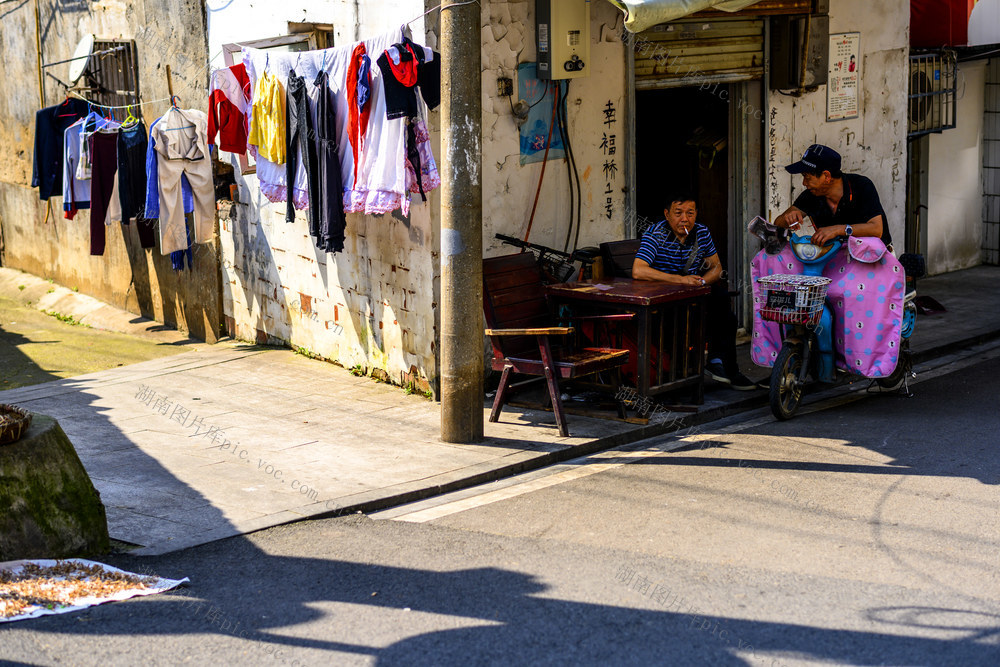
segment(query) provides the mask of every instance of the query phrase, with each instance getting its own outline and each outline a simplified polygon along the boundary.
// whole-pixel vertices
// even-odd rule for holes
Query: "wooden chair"
[[[632,266],[637,252],[641,243],[641,239],[631,239],[627,240],[601,243],[600,247],[605,274],[614,277],[631,278]]]
[[[628,360],[629,350],[606,348],[575,348],[569,343],[551,343],[550,337],[565,337],[574,333],[574,327],[552,327],[549,309],[544,289],[543,274],[533,253],[521,253],[485,259],[483,263],[484,311],[487,325],[486,334],[491,337],[493,352],[492,368],[502,372],[489,420],[496,422],[512,391],[525,383],[511,384],[514,373],[545,378],[560,435],[569,436],[565,414],[560,395],[559,380],[569,380],[605,371],[612,374],[611,388],[615,393],[620,416],[625,417],[624,406],[618,395],[620,384],[620,366]]]

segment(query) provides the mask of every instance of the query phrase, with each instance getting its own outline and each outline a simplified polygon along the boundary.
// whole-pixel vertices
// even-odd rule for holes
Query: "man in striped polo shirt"
[[[757,386],[740,372],[737,361],[735,343],[737,320],[731,309],[726,283],[722,281],[722,265],[708,228],[696,222],[697,206],[693,195],[679,193],[668,198],[664,220],[654,225],[645,233],[633,264],[632,277],[636,280],[648,280],[680,285],[709,285],[713,289],[709,298],[707,317],[709,357],[706,372],[713,379],[743,391],[753,390]]]

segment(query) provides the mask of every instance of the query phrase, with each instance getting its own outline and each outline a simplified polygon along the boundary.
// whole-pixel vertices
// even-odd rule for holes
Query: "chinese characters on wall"
[[[614,189],[613,184],[617,180],[618,170],[616,159],[616,140],[615,125],[617,124],[616,109],[613,103],[610,99],[603,108],[603,130],[599,146],[603,155],[603,173],[606,184],[604,193],[605,199],[604,207],[606,218],[610,220],[613,214],[613,195]]]

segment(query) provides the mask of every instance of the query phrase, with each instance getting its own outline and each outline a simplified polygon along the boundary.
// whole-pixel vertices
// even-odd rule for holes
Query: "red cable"
[[[543,156],[543,163],[534,200],[525,235],[523,241],[527,242],[529,237],[539,197],[546,166],[556,114],[559,96],[554,94],[552,118],[551,117],[549,132],[545,152]],[[548,91],[548,82],[546,82],[546,95]],[[521,252],[524,252],[526,248],[522,248]]]

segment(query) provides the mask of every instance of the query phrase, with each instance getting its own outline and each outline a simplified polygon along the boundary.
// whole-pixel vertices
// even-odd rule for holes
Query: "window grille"
[[[910,138],[930,133],[935,133],[956,127],[956,117],[957,97],[956,93],[957,73],[957,57],[954,51],[914,54],[910,55],[908,110],[909,125],[908,134]]]

